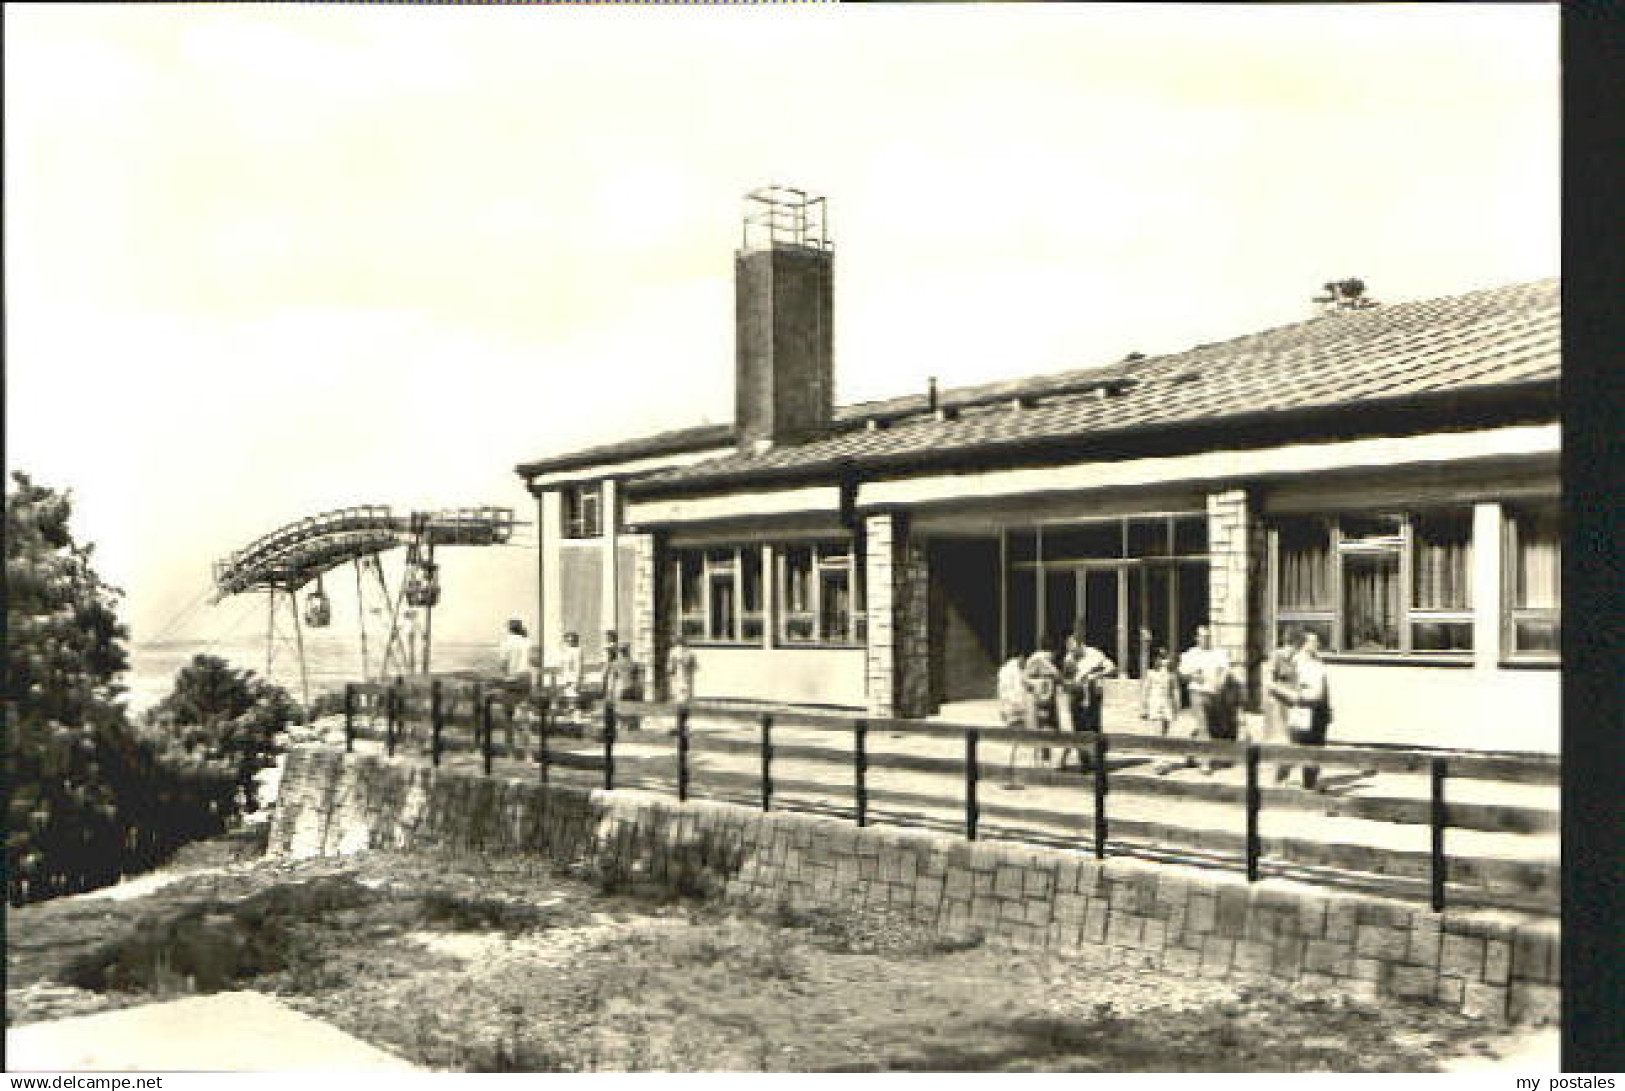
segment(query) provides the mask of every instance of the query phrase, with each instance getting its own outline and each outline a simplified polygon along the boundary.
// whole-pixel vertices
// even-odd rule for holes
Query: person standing
[[[1062,716],[1062,730],[1074,733],[1097,732],[1102,728],[1103,679],[1116,673],[1116,665],[1104,652],[1088,644],[1076,633],[1068,638],[1066,656],[1062,666],[1063,692],[1060,699],[1066,714]],[[1061,765],[1065,767],[1069,749],[1062,752]],[[1078,762],[1080,770],[1084,767],[1084,760],[1079,749]]]
[[[622,644],[610,649],[612,657],[604,668],[604,701],[606,706],[616,712],[618,722],[629,731],[640,731],[640,719],[632,715],[618,715],[624,703],[640,700],[641,694],[640,673],[628,645]]]
[[[1311,631],[1305,634],[1300,648],[1293,660],[1297,687],[1296,702],[1289,714],[1289,732],[1293,743],[1305,746],[1324,746],[1332,717],[1326,666],[1320,654],[1318,633]],[[1302,769],[1302,782],[1306,789],[1324,789],[1319,783],[1319,765],[1306,762]]]
[[[1196,718],[1195,738],[1222,739],[1226,733],[1224,700],[1230,675],[1230,660],[1226,650],[1214,646],[1210,626],[1205,624],[1197,627],[1194,645],[1182,654],[1179,665],[1179,674],[1187,682],[1192,710]],[[1210,772],[1217,767],[1216,760],[1209,758],[1207,768]]]
[[[693,650],[689,648],[683,635],[677,634],[667,655],[666,671],[669,700],[679,704],[688,704],[694,699],[694,680],[697,669],[697,658]]]
[[[574,631],[564,633],[564,645],[556,675],[561,706],[574,718],[583,706],[584,665],[579,635]]]
[[[1167,736],[1177,717],[1180,704],[1178,679],[1166,649],[1158,647],[1150,655],[1150,665],[1143,678],[1141,690],[1141,717],[1157,728],[1159,736]]]
[[[1297,701],[1297,675],[1294,661],[1302,643],[1302,637],[1296,628],[1290,626],[1283,632],[1280,644],[1266,662],[1264,680],[1264,742],[1268,744],[1286,744],[1291,741],[1288,728],[1290,711]],[[1291,763],[1278,763],[1275,767],[1274,781],[1279,784],[1289,778],[1292,768]]]
[[[1069,641],[1067,664],[1063,671],[1067,678],[1068,691],[1073,707],[1073,730],[1078,731],[1101,731],[1103,724],[1103,680],[1117,674],[1117,666],[1103,651],[1088,644],[1076,634]]]
[[[1018,651],[1007,660],[997,673],[996,691],[1001,721],[1006,728],[1021,730],[1029,728],[1029,695],[1024,676],[1024,656]]]
[[[500,645],[501,668],[505,687],[516,692],[529,693],[531,680],[531,642],[523,622],[518,619],[509,619],[507,632]]]
[[[1033,652],[1024,665],[1023,676],[1028,693],[1028,726],[1030,730],[1056,732],[1058,728],[1057,699],[1061,673],[1048,646],[1043,646]],[[1039,748],[1038,759],[1047,764],[1050,760],[1050,750],[1048,746]]]

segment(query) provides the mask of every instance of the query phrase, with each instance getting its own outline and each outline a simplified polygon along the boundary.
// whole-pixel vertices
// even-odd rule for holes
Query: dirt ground
[[[105,891],[11,911],[8,950],[8,1026],[218,989],[255,988],[425,1068],[460,1071],[1424,1071],[1493,1063],[1528,1039],[1445,1011],[1386,1003],[1380,1007],[1274,986],[1246,986],[985,947],[977,935],[941,936],[881,914],[770,912],[748,915],[699,900],[616,887],[610,880],[522,865],[381,855],[293,864],[247,859],[241,842],[203,849],[170,871]]]

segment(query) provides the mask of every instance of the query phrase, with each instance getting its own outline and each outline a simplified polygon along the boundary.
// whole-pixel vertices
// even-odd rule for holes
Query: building
[[[683,632],[698,656],[696,697],[861,709],[875,716],[927,717],[956,702],[991,698],[996,668],[1006,655],[1076,628],[1123,664],[1130,688],[1155,644],[1179,650],[1207,619],[1258,695],[1260,661],[1285,626],[1314,629],[1329,653],[1334,741],[1556,752],[1559,738],[1559,291],[1555,279],[1418,302],[1333,308],[1311,320],[1181,352],[1091,369],[840,407],[833,405],[832,252],[822,226],[822,203],[790,189],[752,193],[736,266],[736,421],[612,443],[518,467],[540,508],[542,640],[550,655],[573,629],[592,655],[612,628],[646,667],[661,663],[671,635]]]

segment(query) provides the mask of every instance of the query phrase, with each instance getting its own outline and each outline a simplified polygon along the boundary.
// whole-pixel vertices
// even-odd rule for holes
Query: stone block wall
[[[1142,966],[1179,974],[1303,983],[1372,1000],[1389,997],[1445,1005],[1489,1020],[1532,1023],[1556,1022],[1559,1012],[1559,934],[1556,920],[1532,915],[1445,910],[1273,880],[1249,884],[1243,876],[1013,843],[970,842],[928,831],[858,827],[837,819],[628,792],[607,792],[493,779],[306,747],[290,755],[271,829],[270,852],[287,857],[342,854],[374,848],[458,854],[478,853],[529,856],[670,883],[701,883],[729,902],[749,906],[886,907],[942,931],[980,930],[991,944],[1046,948],[1087,963]]]

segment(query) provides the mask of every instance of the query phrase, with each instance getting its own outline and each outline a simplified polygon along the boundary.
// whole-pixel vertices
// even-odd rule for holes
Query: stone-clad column
[[[1256,503],[1245,489],[1235,488],[1207,494],[1209,569],[1209,623],[1212,627],[1215,646],[1225,648],[1247,687],[1249,704],[1255,703],[1259,688],[1258,672],[1267,639],[1262,627],[1268,614],[1262,599],[1267,582],[1263,566],[1266,562],[1262,524],[1256,516]]]
[[[905,515],[887,512],[868,515],[864,520],[867,615],[866,677],[869,713],[878,717],[918,717],[930,714],[928,593],[929,577],[927,557],[921,544],[911,539]]]
[[[662,700],[665,696],[663,671],[665,654],[665,633],[659,613],[659,559],[661,551],[655,533],[623,536],[634,545],[634,595],[631,642],[634,661],[643,667],[646,700]]]

